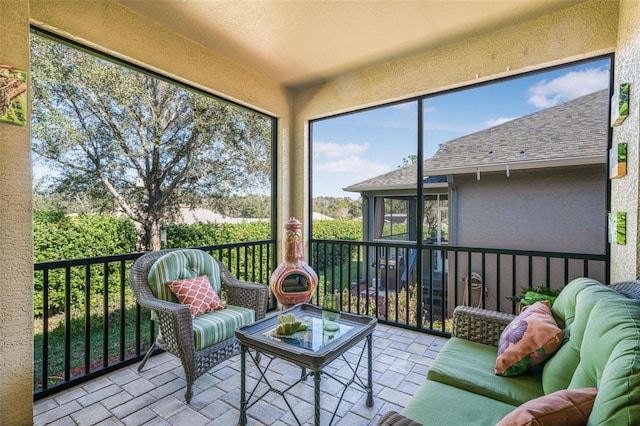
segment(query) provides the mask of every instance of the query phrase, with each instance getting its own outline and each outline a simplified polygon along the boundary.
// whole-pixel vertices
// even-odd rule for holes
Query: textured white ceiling
[[[459,41],[490,30],[504,27],[578,3],[583,0],[348,0],[116,0],[121,4],[242,65],[288,86],[302,85],[441,45]]]

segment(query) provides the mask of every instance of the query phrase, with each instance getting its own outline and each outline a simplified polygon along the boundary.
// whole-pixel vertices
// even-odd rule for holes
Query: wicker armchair
[[[130,270],[129,279],[136,300],[139,304],[152,310],[159,328],[157,337],[137,369],[141,371],[156,346],[178,357],[184,369],[187,386],[185,397],[189,404],[192,396],[192,385],[196,379],[224,360],[239,353],[239,345],[234,335],[196,350],[194,327],[189,307],[173,301],[164,300],[156,296],[149,283],[149,273],[155,263],[167,254],[178,250],[171,249],[146,253],[134,262]],[[227,294],[227,309],[206,314],[215,316],[216,312],[232,311],[228,308],[237,307],[251,308],[255,313],[255,321],[264,318],[267,306],[268,286],[237,280],[221,262],[198,250],[197,256],[206,256],[214,260],[218,266],[221,285]],[[192,277],[178,276],[171,279],[191,278]],[[179,250],[184,253],[192,249]],[[200,271],[190,271],[199,275]]]

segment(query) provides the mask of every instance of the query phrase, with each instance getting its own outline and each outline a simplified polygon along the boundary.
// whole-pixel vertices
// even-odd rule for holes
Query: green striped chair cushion
[[[221,285],[219,268],[212,256],[202,250],[194,249],[183,249],[170,252],[159,258],[151,267],[148,276],[148,282],[151,290],[156,297],[165,301],[178,302],[177,298],[166,285],[166,281],[174,281],[197,277],[204,275],[208,275],[209,281],[217,294],[220,294],[220,289]]]
[[[194,339],[195,349],[199,350],[206,347],[220,342],[233,336],[236,328],[253,323],[255,320],[255,312],[251,309],[231,305],[227,305],[226,309],[219,311],[215,311],[203,314],[193,319]]]

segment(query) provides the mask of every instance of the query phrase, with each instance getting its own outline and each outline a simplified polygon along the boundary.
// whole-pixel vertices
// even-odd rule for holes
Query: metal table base
[[[308,377],[313,376],[314,384],[314,426],[320,426],[320,396],[322,376],[326,376],[341,384],[343,389],[329,424],[332,424],[347,389],[353,384],[357,385],[367,393],[366,407],[373,407],[372,370],[372,334],[369,334],[366,338],[361,350],[355,368],[349,363],[344,354],[340,355],[353,374],[349,380],[345,381],[321,369],[313,370],[302,367],[301,377],[294,383],[283,389],[278,389],[273,386],[267,377],[267,373],[273,361],[276,357],[262,353],[261,356],[267,358],[268,362],[263,368],[260,364],[260,360],[249,351],[247,346],[241,344],[241,389],[240,414],[239,425],[247,425],[247,410],[271,392],[281,395],[299,426],[300,422],[287,398],[287,393]],[[260,373],[260,378],[247,398],[246,395],[246,359],[247,353]],[[367,354],[367,380],[366,385],[358,373],[366,348]],[[258,388],[263,383],[267,386],[263,393],[257,394]]]

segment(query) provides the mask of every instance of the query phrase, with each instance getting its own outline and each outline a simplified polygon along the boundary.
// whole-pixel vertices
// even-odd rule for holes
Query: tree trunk
[[[161,245],[161,233],[160,224],[159,220],[154,220],[152,224],[151,230],[151,234],[150,243],[151,250],[156,251],[161,250],[162,246]]]
[[[145,223],[144,227],[147,241],[146,242],[146,246],[147,250],[156,251],[161,250],[162,246],[161,241],[160,224],[160,220],[154,220],[149,222]]]

